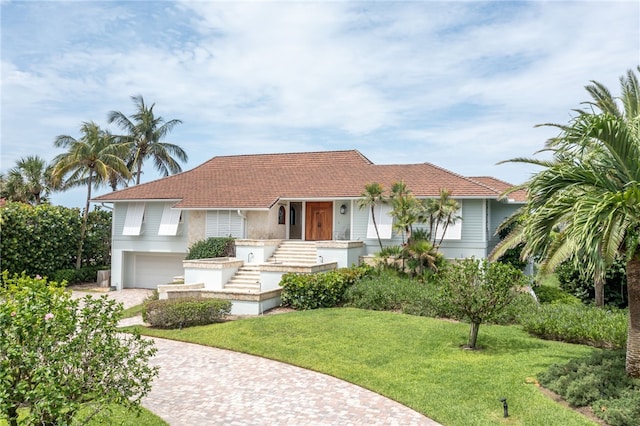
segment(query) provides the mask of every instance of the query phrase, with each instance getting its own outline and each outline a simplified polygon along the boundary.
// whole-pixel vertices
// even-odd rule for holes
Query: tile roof
[[[375,165],[357,150],[316,152],[222,156],[215,157],[189,171],[117,191],[94,198],[98,202],[110,202],[140,200],[178,200],[176,207],[187,209],[267,209],[281,199],[314,199],[359,198],[366,184],[377,181],[387,190],[396,182],[403,180],[411,191],[418,197],[437,196],[441,188],[447,188],[455,198],[488,198],[497,199],[502,191],[478,181],[462,176],[428,163],[393,165]]]
[[[499,192],[501,194],[510,189],[514,186],[514,185],[496,178],[487,176],[481,176],[477,177],[470,177],[470,179],[474,180],[492,188]],[[527,191],[520,189],[513,192],[508,195],[508,199],[514,202],[518,203],[522,203],[526,202],[527,198]]]

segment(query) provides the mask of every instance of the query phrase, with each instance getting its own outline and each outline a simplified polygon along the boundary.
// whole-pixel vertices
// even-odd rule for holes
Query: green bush
[[[580,304],[581,300],[577,297],[559,288],[543,285],[540,286],[536,287],[535,286],[534,291],[540,303],[551,303],[574,304]]]
[[[109,269],[109,266],[86,266],[79,269],[62,269],[55,272],[51,278],[52,280],[60,283],[64,281],[69,285],[86,282],[96,282],[98,270]]]
[[[12,274],[19,274],[23,272],[30,276],[50,276],[59,269],[71,268],[74,266],[80,233],[81,219],[78,209],[71,209],[59,206],[53,206],[45,204],[34,206],[16,202],[10,202],[0,208],[0,252],[2,256],[2,268]]]
[[[36,206],[10,201],[0,208],[0,253],[2,253],[2,268],[12,274],[24,272],[32,277],[37,275],[51,277],[59,270],[74,268],[76,258],[82,219],[80,210],[45,204]],[[81,262],[82,266],[110,265],[111,219],[111,212],[97,208],[89,214]],[[90,281],[96,281],[94,276]]]
[[[281,298],[283,306],[290,306],[295,309],[300,310],[333,307],[338,306],[343,300],[344,294],[348,287],[372,272],[371,268],[367,266],[358,266],[360,267],[344,268],[323,273],[311,274],[288,273],[283,275],[280,284],[282,288]]]
[[[585,303],[592,303],[595,298],[595,292],[593,280],[585,277],[581,270],[574,265],[573,261],[569,260],[562,263],[556,267],[555,272],[559,282],[560,288],[577,297]],[[626,264],[623,259],[618,259],[612,265],[607,268],[605,276],[604,295],[604,300],[605,304],[623,308],[627,307],[628,303],[627,296],[626,273]]]
[[[207,239],[195,242],[189,249],[186,258],[187,260],[223,257],[231,257],[235,256],[235,249],[234,238],[230,237],[211,237]]]
[[[613,308],[607,310],[591,306],[556,304],[545,304],[540,306],[521,318],[521,324],[525,331],[542,338],[582,344],[605,348],[622,348],[626,346],[627,332],[627,312]]]
[[[576,407],[592,406],[594,414],[606,421],[610,425],[615,426],[640,425],[640,380],[630,378],[625,372],[625,352],[621,350],[608,351],[604,350],[595,353],[588,358],[575,360],[563,365],[555,365],[539,375],[539,380],[542,385],[562,396],[567,402]]]
[[[24,408],[20,425],[57,425],[84,424],[90,416],[106,409],[113,403],[132,408],[139,408],[141,399],[150,392],[153,379],[157,374],[158,368],[149,366],[149,361],[156,351],[151,340],[141,338],[139,334],[122,334],[117,326],[123,310],[122,305],[105,297],[86,297],[81,300],[72,299],[70,293],[56,283],[49,282],[45,279],[29,278],[24,274],[11,276],[5,271],[2,275],[0,290],[0,392],[0,423],[5,419],[10,424],[18,424],[19,409]]]
[[[395,272],[391,270],[384,270],[379,273],[370,275],[363,279],[357,282],[346,290],[344,297],[344,302],[346,306],[362,309],[378,310],[383,311],[401,310],[410,304],[415,304],[418,300],[423,298],[423,295],[426,291],[427,285],[405,277],[401,277]]]
[[[205,325],[223,321],[231,310],[231,302],[227,300],[216,299],[190,298],[179,298],[177,299],[153,300],[144,302],[142,314],[143,320],[148,323],[153,327],[169,329],[181,328],[199,325]]]

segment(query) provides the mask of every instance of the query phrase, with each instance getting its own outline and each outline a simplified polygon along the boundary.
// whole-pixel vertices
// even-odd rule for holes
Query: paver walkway
[[[160,366],[160,373],[153,386],[152,390],[143,401],[143,405],[172,425],[339,425],[423,425],[434,426],[438,423],[396,402],[344,381],[319,373],[259,357],[205,346],[154,338],[158,352],[151,362]],[[106,292],[109,297],[128,301],[141,295],[124,294],[131,290],[124,290],[119,292]],[[128,319],[125,323],[134,323],[140,319]]]

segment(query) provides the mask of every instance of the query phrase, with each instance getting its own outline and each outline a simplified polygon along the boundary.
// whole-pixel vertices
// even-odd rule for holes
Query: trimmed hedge
[[[235,245],[234,243],[235,239],[231,237],[211,237],[207,239],[195,242],[189,249],[185,260],[202,259],[224,257],[231,257],[235,256]]]
[[[143,306],[142,316],[144,321],[152,326],[157,328],[172,329],[181,328],[199,325],[205,325],[223,321],[231,310],[231,302],[227,300],[216,299],[188,298],[180,298],[176,299],[154,300],[145,302]]]
[[[372,272],[372,268],[368,266],[358,266],[360,267],[342,268],[336,270],[323,273],[311,274],[289,273],[283,275],[280,284],[283,289],[281,295],[282,305],[291,307],[297,310],[301,310],[333,307],[337,306],[342,302],[346,289],[358,281]]]
[[[592,306],[557,304],[546,304],[530,311],[519,320],[524,330],[534,335],[545,339],[562,341],[587,345],[604,348],[625,348],[627,337],[628,315],[625,310],[596,308]]]

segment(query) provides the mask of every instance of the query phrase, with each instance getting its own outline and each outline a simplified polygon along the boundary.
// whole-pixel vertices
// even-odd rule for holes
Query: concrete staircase
[[[266,262],[272,264],[297,265],[314,265],[318,263],[317,251],[315,242],[297,241],[290,241],[286,240],[282,241],[274,253]],[[261,291],[260,278],[260,264],[244,264],[228,282],[224,284],[224,291],[244,293],[258,293]]]
[[[318,258],[316,246],[316,243],[312,241],[301,241],[283,240],[274,253],[267,261],[267,263],[306,265],[314,265],[318,263]]]
[[[239,268],[235,275],[223,286],[225,290],[250,293],[255,292],[260,292],[261,289],[260,284],[260,269],[259,265],[249,264],[245,264]]]

